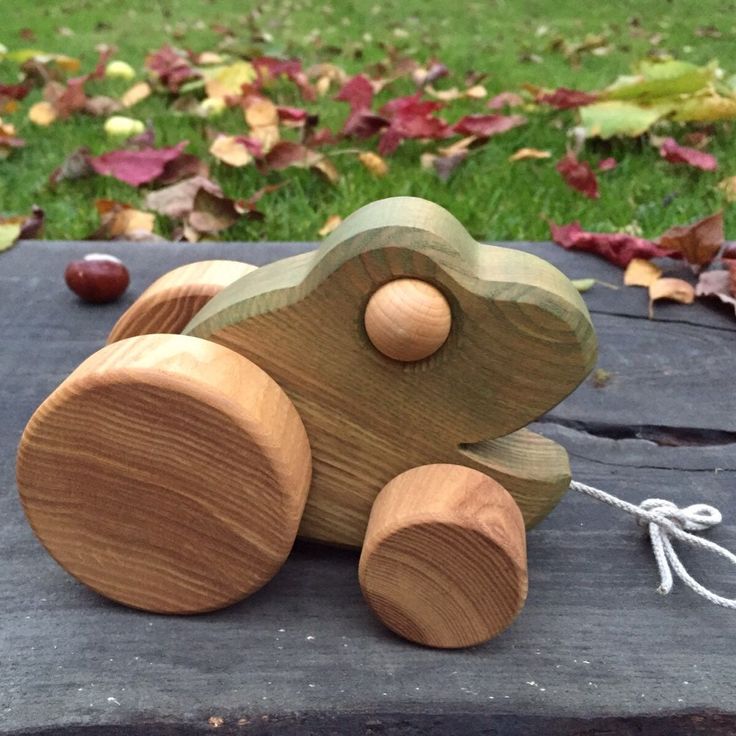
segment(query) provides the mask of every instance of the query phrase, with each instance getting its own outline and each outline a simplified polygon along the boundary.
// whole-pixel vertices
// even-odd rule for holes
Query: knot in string
[[[647,527],[660,577],[659,593],[666,595],[671,591],[673,584],[673,573],[695,592],[716,605],[736,610],[736,599],[730,599],[717,595],[694,579],[685,568],[673,546],[672,540],[676,539],[697,548],[712,552],[736,565],[736,555],[715,543],[691,533],[708,529],[720,523],[723,518],[719,510],[707,504],[695,504],[682,508],[668,500],[652,498],[645,500],[637,506],[601,490],[573,480],[570,485],[571,489],[597,499],[634,516],[640,526]]]

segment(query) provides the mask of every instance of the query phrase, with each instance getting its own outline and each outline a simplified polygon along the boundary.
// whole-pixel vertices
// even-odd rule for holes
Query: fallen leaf
[[[524,98],[516,92],[502,92],[496,95],[489,100],[486,106],[488,109],[495,110],[518,107],[524,105]]]
[[[187,141],[183,141],[173,147],[157,149],[153,148],[144,148],[140,150],[134,150],[124,149],[111,151],[100,156],[90,158],[90,163],[97,173],[103,175],[108,175],[136,187],[154,180],[163,172],[166,163],[173,160],[179,156],[187,145]]]
[[[696,266],[703,266],[709,264],[717,255],[725,240],[724,231],[723,213],[719,212],[688,225],[672,227],[660,237],[659,243],[662,248],[681,253],[684,259],[689,263]]]
[[[680,146],[673,138],[669,137],[664,140],[659,148],[660,156],[671,163],[680,164],[686,164],[705,171],[712,171],[716,169],[718,165],[717,160],[713,155],[691,148]]]
[[[192,211],[188,215],[187,221],[188,225],[200,234],[215,234],[229,227],[239,220],[242,215],[243,211],[234,200],[213,193],[201,187],[195,194]]]
[[[601,389],[610,383],[614,375],[613,373],[601,368],[597,368],[592,374],[591,379],[594,388]]]
[[[389,120],[389,126],[382,132],[379,144],[378,151],[380,155],[387,155],[394,152],[404,139],[440,139],[448,136],[452,132],[445,121],[432,114],[442,107],[442,103],[428,100],[422,100],[419,92],[413,95],[395,98],[389,101],[380,109],[380,113]]]
[[[736,202],[736,176],[731,176],[719,182],[718,187],[724,194],[726,201],[730,203]]]
[[[0,158],[4,158],[7,157],[12,149],[23,147],[26,144],[24,140],[16,136],[15,126],[11,123],[5,122],[0,117]]]
[[[5,221],[5,218],[0,218],[0,252],[7,250],[15,244],[19,238],[21,230],[21,224],[17,222],[9,222]]]
[[[131,65],[124,61],[120,60],[114,60],[107,63],[105,70],[105,77],[111,79],[120,79],[129,80],[135,78],[135,71]]]
[[[253,161],[254,157],[249,146],[244,137],[240,136],[235,136],[219,135],[213,142],[210,147],[209,152],[218,159],[231,166],[236,167],[242,167],[248,165]]]
[[[589,198],[596,200],[599,196],[597,180],[595,174],[588,163],[583,161],[579,161],[573,152],[568,152],[556,165],[556,169],[565,181],[567,185]]]
[[[90,163],[90,151],[88,147],[82,146],[70,154],[51,174],[49,178],[49,184],[52,189],[62,180],[75,180],[88,177],[94,174],[95,172]]]
[[[211,194],[222,197],[223,193],[218,184],[202,176],[193,176],[177,183],[148,193],[144,201],[145,208],[167,217],[176,219],[188,216],[194,209],[195,198],[200,189],[205,190]]]
[[[388,173],[389,167],[386,161],[380,156],[373,152],[367,151],[359,154],[358,158],[365,168],[372,174],[377,177],[383,177]]]
[[[627,266],[624,275],[624,284],[628,286],[633,286],[648,287],[662,275],[662,270],[654,264],[648,260],[640,258],[633,258]]]
[[[98,117],[104,117],[112,115],[122,109],[121,103],[117,100],[108,96],[101,95],[86,98],[83,110],[87,114]]]
[[[457,168],[467,157],[468,153],[467,149],[461,149],[449,154],[439,156],[431,153],[423,153],[420,160],[423,168],[427,169],[432,167],[440,180],[447,182]]]
[[[645,60],[639,63],[636,75],[622,76],[606,89],[602,94],[609,99],[621,100],[644,99],[654,99],[694,93],[705,88],[714,81],[717,65],[710,64],[704,67],[700,67],[694,64],[674,59],[658,60]]]
[[[149,84],[142,80],[131,87],[121,96],[120,101],[123,106],[127,108],[132,107],[148,97],[151,94],[152,90]]]
[[[660,278],[651,283],[649,287],[649,318],[653,319],[653,305],[655,301],[662,299],[667,299],[676,301],[685,304],[693,304],[695,297],[695,288],[689,283],[681,279],[664,277],[666,278]]]
[[[312,164],[310,168],[323,176],[330,184],[336,184],[340,178],[340,174],[334,163],[329,159],[323,156],[321,159]]]
[[[181,153],[178,157],[169,161],[165,164],[162,173],[155,180],[156,186],[165,186],[170,185],[181,180],[195,176],[209,177],[209,166],[195,154]]]
[[[259,86],[266,86],[283,76],[292,82],[299,90],[303,99],[307,101],[314,101],[317,95],[301,65],[300,61],[293,59],[286,60],[273,57],[263,56],[251,60],[257,74]]]
[[[724,96],[719,94],[710,88],[703,92],[680,100],[678,106],[673,115],[673,120],[680,122],[713,122],[721,120],[736,118],[736,95]]]
[[[584,278],[580,279],[571,280],[573,285],[579,293],[584,293],[588,291],[596,284],[597,280],[594,278]]]
[[[615,158],[609,157],[599,161],[598,166],[598,171],[609,171],[614,169],[617,167],[618,163]]]
[[[549,151],[525,147],[518,150],[507,159],[512,162],[528,159],[547,159],[551,157],[551,152]]]
[[[732,274],[727,270],[721,269],[701,272],[695,290],[696,296],[701,297],[716,297],[724,303],[731,304],[736,312],[736,299],[733,294],[732,283]]]
[[[433,61],[426,67],[418,67],[413,70],[411,74],[412,80],[417,86],[424,86],[433,82],[440,78],[448,76],[449,72],[447,66],[437,61]]]
[[[159,82],[171,92],[178,93],[182,85],[186,82],[201,77],[200,73],[193,68],[187,58],[169,45],[166,45],[160,49],[146,56],[145,65],[157,78]]]
[[[625,268],[633,258],[649,259],[655,257],[668,256],[672,253],[662,248],[655,242],[624,233],[599,233],[584,231],[578,221],[565,225],[557,225],[551,221],[550,226],[553,241],[567,249],[591,252],[602,257],[621,268]]]
[[[251,129],[249,137],[259,142],[264,153],[268,152],[280,139],[278,109],[274,103],[266,98],[256,98],[247,104],[244,110],[245,120]]]
[[[226,66],[209,68],[202,73],[205,79],[205,92],[209,98],[220,98],[237,97],[243,94],[243,85],[251,84],[256,78],[256,71],[252,64],[246,61],[240,60]]]
[[[318,234],[323,237],[334,231],[342,222],[342,216],[334,214],[328,217],[323,226],[319,229]]]
[[[599,99],[599,95],[585,92],[564,87],[561,87],[551,92],[543,91],[536,96],[536,102],[549,105],[558,109],[572,109],[591,104],[595,102]]]
[[[89,78],[89,74],[84,76],[71,79],[64,85],[57,82],[49,82],[44,88],[44,97],[53,107],[59,119],[63,119],[68,117],[75,112],[86,109],[87,99],[84,87]]]
[[[480,137],[489,137],[497,134],[502,133],[526,123],[526,117],[518,115],[511,115],[507,116],[501,115],[491,114],[489,115],[467,115],[462,118],[452,126],[452,130],[463,135],[474,135]]]
[[[133,136],[142,134],[145,130],[145,126],[142,121],[122,116],[112,116],[104,123],[104,130],[108,137],[113,138],[129,138]]]
[[[324,158],[322,154],[312,150],[301,144],[290,141],[280,141],[267,153],[261,165],[263,174],[269,171],[280,170],[293,166],[304,168],[309,168]]]
[[[305,125],[309,116],[307,110],[301,108],[286,106],[277,106],[278,120],[280,122],[288,127],[301,127]]]
[[[47,126],[54,122],[57,118],[57,114],[53,105],[46,101],[39,101],[31,106],[28,112],[28,119],[36,125],[43,126]]]
[[[582,125],[585,129],[587,137],[607,139],[616,136],[638,137],[644,133],[656,122],[673,111],[673,103],[663,103],[644,106],[636,103],[616,100],[598,102],[579,108]]]
[[[125,203],[107,199],[101,199],[96,201],[95,205],[100,218],[100,225],[98,229],[88,236],[87,240],[135,240],[144,239],[152,233],[155,223],[155,215],[138,210]]]

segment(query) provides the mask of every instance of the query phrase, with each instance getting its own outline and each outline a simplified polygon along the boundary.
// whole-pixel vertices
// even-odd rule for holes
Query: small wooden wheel
[[[311,479],[311,457],[307,436],[297,411],[281,388],[254,363],[222,346],[198,338],[176,335],[139,336],[106,346],[82,363],[36,411],[26,427],[19,447],[17,477],[22,503],[31,526],[48,551],[67,571],[98,592],[126,605],[162,613],[192,613],[220,608],[247,596],[265,584],[281,566],[293,545]]]
[[[157,333],[180,333],[196,313],[210,300],[222,290],[256,268],[250,264],[227,260],[212,260],[188,264],[172,270],[153,282],[118,320],[110,332],[107,342],[112,343],[132,336]]]
[[[359,579],[364,596],[373,610],[388,628],[413,642],[441,648],[458,648],[479,644],[495,636],[508,627],[523,607],[527,591],[526,546],[523,518],[517,504],[505,489],[483,473],[463,466],[438,464],[414,468],[394,478],[379,494],[371,512],[359,567]]]

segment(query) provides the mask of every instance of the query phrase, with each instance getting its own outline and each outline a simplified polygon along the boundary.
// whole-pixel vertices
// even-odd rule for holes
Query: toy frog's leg
[[[180,333],[195,314],[220,291],[256,268],[250,264],[227,260],[211,260],[188,264],[169,271],[150,285],[118,320],[109,334],[107,342],[112,343],[132,336],[157,333]]]
[[[414,642],[441,648],[455,648],[476,645],[494,637],[511,624],[523,606],[527,591],[526,545],[523,517],[515,501],[503,487],[483,473],[459,465],[437,464],[417,467],[394,478],[378,495],[371,512],[359,566],[359,579],[364,596],[376,615],[394,632]]]
[[[469,466],[488,474],[507,489],[524,513],[527,528],[531,528],[545,518],[556,505],[569,487],[571,476],[567,452],[562,446],[552,440],[526,429],[521,429],[505,436],[459,447],[456,462]]]

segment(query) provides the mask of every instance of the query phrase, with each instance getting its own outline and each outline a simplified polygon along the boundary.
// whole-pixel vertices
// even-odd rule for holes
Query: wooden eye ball
[[[379,288],[370,298],[364,314],[364,325],[370,341],[379,352],[395,360],[405,362],[419,361],[432,355],[443,345],[449,334],[452,320],[450,307],[444,296],[436,287],[420,279],[402,278],[387,283]]]

